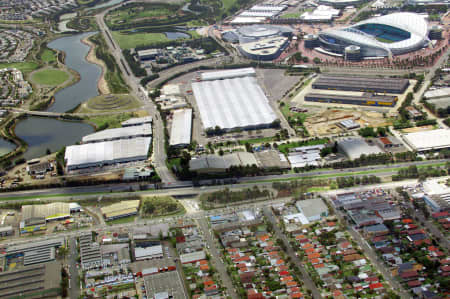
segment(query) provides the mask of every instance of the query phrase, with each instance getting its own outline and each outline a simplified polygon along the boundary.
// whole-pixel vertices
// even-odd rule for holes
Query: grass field
[[[135,216],[130,216],[124,217],[109,221],[105,222],[109,225],[122,224],[132,222],[135,220],[136,216],[134,215]]]
[[[88,100],[87,102],[82,104],[80,108],[76,111],[79,113],[94,113],[111,111],[124,110],[139,108],[140,104],[138,100],[131,96],[126,94],[115,94],[111,95],[101,95]]]
[[[15,68],[23,72],[24,73],[28,73],[38,68],[39,66],[37,63],[33,62],[17,62],[13,63],[0,63],[0,69],[7,68]]]
[[[55,69],[45,69],[35,72],[32,76],[32,81],[36,83],[36,84],[54,86],[60,85],[69,79],[69,74],[66,72],[61,70]]]
[[[134,117],[134,113],[122,113],[124,114],[106,115],[91,117],[86,118],[86,120],[94,124],[98,128],[116,128],[121,127],[121,122],[122,122],[131,118]]]
[[[45,49],[41,54],[41,60],[48,63],[56,61],[56,57],[54,52],[53,51],[49,49]]]
[[[281,16],[281,18],[285,19],[292,18],[298,18],[302,15],[301,14],[300,12],[296,13],[287,13]]]
[[[113,24],[124,23],[141,19],[147,19],[163,17],[168,17],[176,13],[176,12],[164,7],[155,7],[151,9],[137,9],[140,7],[133,7],[131,8],[114,11],[107,16],[107,20]]]
[[[155,44],[170,41],[163,33],[143,33],[125,34],[115,31],[112,32],[113,37],[119,45],[121,49],[129,49],[144,45]]]

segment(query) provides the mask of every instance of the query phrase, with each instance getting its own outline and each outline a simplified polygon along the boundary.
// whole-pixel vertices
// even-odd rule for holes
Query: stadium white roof
[[[418,151],[423,151],[439,149],[448,148],[450,147],[450,129],[436,129],[438,130],[425,131],[406,134],[402,136],[404,140],[413,150]]]
[[[129,126],[134,126],[143,124],[148,123],[152,123],[152,117],[150,116],[145,116],[147,117],[142,117],[128,119],[120,124],[124,127]]]
[[[173,120],[171,130],[170,140],[169,144],[172,146],[189,145],[191,141],[192,117],[192,109],[179,109],[174,111],[173,112]]]
[[[112,141],[94,143],[90,143],[79,145],[67,146],[65,154],[65,158],[67,166],[70,169],[94,166],[98,166],[101,164],[111,164],[119,162],[124,162],[136,160],[146,159],[151,141],[151,137],[137,137],[139,138],[128,139],[124,140],[124,139]]]
[[[263,23],[266,19],[266,17],[245,17],[237,16],[229,23],[234,24],[256,24]]]
[[[226,130],[237,128],[259,127],[270,124],[277,119],[276,115],[272,109],[266,96],[261,88],[258,84],[256,78],[250,77],[198,82],[192,84],[193,91],[200,113],[204,128],[214,128],[217,126]]]
[[[426,21],[423,16],[415,13],[403,12],[399,12],[368,19],[346,28],[326,30],[324,33],[340,39],[346,40],[356,45],[365,46],[365,45],[383,49],[394,54],[401,54],[424,45],[428,40],[427,36],[428,30],[428,26]],[[388,43],[380,42],[373,36],[358,30],[358,27],[364,24],[381,24],[401,29],[410,33],[411,37],[397,42]]]
[[[279,13],[278,12],[272,11],[245,11],[240,14],[239,13],[239,17],[265,17],[267,18],[275,16]]]
[[[204,81],[211,80],[228,79],[240,77],[251,76],[256,76],[256,72],[254,68],[241,68],[239,69],[235,69],[219,71],[211,72],[206,72],[201,74],[201,80]]]
[[[95,142],[108,141],[122,139],[127,139],[135,137],[147,137],[152,135],[152,129],[150,124],[144,124],[142,125],[108,129],[84,136],[82,139],[82,143],[90,143]]]

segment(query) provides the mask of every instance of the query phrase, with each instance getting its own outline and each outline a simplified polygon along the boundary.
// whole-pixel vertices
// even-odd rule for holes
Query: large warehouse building
[[[185,147],[189,145],[191,141],[192,123],[192,109],[179,109],[173,111],[173,119],[172,123],[171,130],[169,145],[176,147]]]
[[[370,106],[393,107],[397,103],[398,98],[394,96],[379,95],[374,95],[367,93],[361,96],[342,95],[334,94],[310,93],[305,95],[305,101],[325,103],[349,104],[353,105]]]
[[[150,137],[152,134],[152,128],[150,124],[141,124],[143,125],[129,126],[104,130],[87,135],[82,138],[82,143],[91,143],[107,141],[111,141],[123,139],[127,139],[139,137]]]
[[[220,80],[205,81],[192,83],[193,92],[199,109],[202,122],[205,129],[213,129],[217,127],[227,131],[235,129],[253,129],[270,127],[277,117],[269,103],[268,99],[254,77],[243,77]]]
[[[313,88],[318,89],[340,90],[349,91],[357,91],[387,93],[401,94],[408,88],[410,80],[398,78],[375,78],[373,77],[369,78],[350,76],[326,75],[321,75],[312,85]]]
[[[112,141],[100,142],[69,146],[66,148],[65,157],[66,165],[68,170],[95,167],[101,167],[105,165],[112,165],[112,164],[146,160],[152,139],[151,137],[137,137],[139,138],[127,139],[123,139]]]
[[[450,129],[436,129],[438,130],[425,131],[406,134],[402,136],[404,141],[415,151],[419,152],[423,152],[448,148],[450,148]]]
[[[330,29],[319,33],[319,40],[322,48],[327,51],[343,55],[345,54],[345,49],[350,46],[355,46],[359,47],[361,57],[390,57],[418,50],[428,45],[428,26],[426,21],[422,15],[406,12],[399,12],[362,21],[349,27],[337,29]]]

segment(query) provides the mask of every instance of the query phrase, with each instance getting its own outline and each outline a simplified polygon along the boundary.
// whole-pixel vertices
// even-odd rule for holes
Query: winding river
[[[49,107],[48,111],[55,112],[65,112],[75,107],[79,104],[89,99],[98,95],[97,83],[101,74],[101,68],[94,64],[88,62],[85,58],[90,48],[81,42],[82,39],[95,33],[82,33],[57,39],[48,44],[49,47],[56,50],[64,51],[66,55],[65,60],[66,65],[80,74],[80,80],[76,83],[55,93],[55,100],[52,106]],[[30,159],[37,158],[46,154],[47,148],[53,152],[58,150],[65,146],[74,144],[82,139],[82,137],[94,131],[94,128],[88,124],[80,122],[71,122],[41,117],[29,117],[16,125],[15,132],[17,136],[25,141],[28,145],[28,149],[24,155],[25,159]]]

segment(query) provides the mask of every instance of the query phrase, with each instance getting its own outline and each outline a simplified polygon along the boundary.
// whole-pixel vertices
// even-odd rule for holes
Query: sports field
[[[63,83],[69,79],[69,74],[66,72],[61,70],[49,68],[47,69],[39,70],[32,74],[31,79],[34,83],[41,85],[55,86],[59,85]]]
[[[166,42],[170,40],[162,33],[141,33],[125,34],[115,31],[112,32],[113,37],[119,45],[121,49],[130,49],[139,46],[154,44],[162,42]]]

